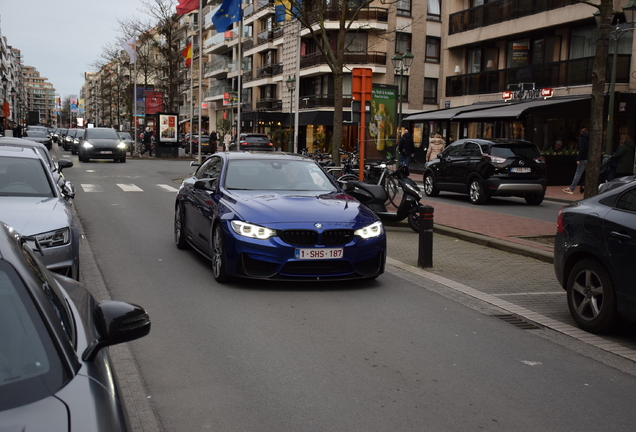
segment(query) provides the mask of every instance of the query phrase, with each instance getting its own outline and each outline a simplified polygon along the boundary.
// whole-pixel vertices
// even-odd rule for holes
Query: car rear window
[[[241,142],[254,143],[262,143],[269,144],[270,140],[267,136],[249,136],[241,138]]]
[[[532,159],[536,158],[540,156],[538,149],[534,145],[530,144],[503,144],[499,145],[493,145],[490,150],[490,155],[505,158],[509,158],[518,157],[528,159]]]

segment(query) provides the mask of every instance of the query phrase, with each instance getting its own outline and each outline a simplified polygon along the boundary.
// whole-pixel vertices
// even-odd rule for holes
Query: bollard
[[[433,221],[434,207],[427,205],[419,205],[419,212],[420,216],[419,223],[419,236],[418,259],[418,266],[421,268],[428,268],[433,267],[433,233],[434,219]]]

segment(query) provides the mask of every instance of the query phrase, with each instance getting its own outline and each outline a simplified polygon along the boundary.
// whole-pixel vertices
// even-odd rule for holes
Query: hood
[[[0,197],[0,220],[10,226],[23,235],[31,235],[38,234],[69,226],[70,210],[60,199],[56,198],[28,197]]]
[[[371,223],[376,220],[374,214],[367,208],[351,197],[343,193],[315,194],[310,194],[302,192],[288,192],[276,193],[272,192],[254,193],[254,191],[234,191],[231,195],[236,201],[230,206],[246,221],[256,223],[298,222],[303,223],[313,222],[332,223],[350,223],[355,220],[362,224]]]
[[[95,139],[91,138],[91,139],[86,140],[95,147],[104,148],[117,148],[118,145],[121,141],[118,139],[109,139],[111,138],[103,139]]]
[[[67,432],[71,429],[68,420],[69,414],[65,404],[57,398],[53,396],[49,396],[36,402],[25,405],[0,412],[0,427],[3,431],[12,432],[43,430],[54,432]]]

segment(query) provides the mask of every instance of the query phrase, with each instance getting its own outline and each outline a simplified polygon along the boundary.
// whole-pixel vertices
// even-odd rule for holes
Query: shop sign
[[[553,96],[553,88],[542,88],[540,89],[532,87],[533,88],[524,88],[522,85],[521,88],[517,90],[507,90],[502,93],[502,97],[505,101],[527,99],[535,99],[542,98],[546,99]]]

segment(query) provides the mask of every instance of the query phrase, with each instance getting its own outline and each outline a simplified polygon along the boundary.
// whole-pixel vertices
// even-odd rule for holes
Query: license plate
[[[114,152],[110,151],[100,151],[100,154],[111,154]]]
[[[531,168],[529,167],[512,167],[514,168],[510,168],[510,171],[514,173],[529,173],[531,172]]]
[[[311,249],[295,249],[295,258],[298,259],[316,260],[321,259],[335,259],[343,257],[343,248],[315,248]]]

